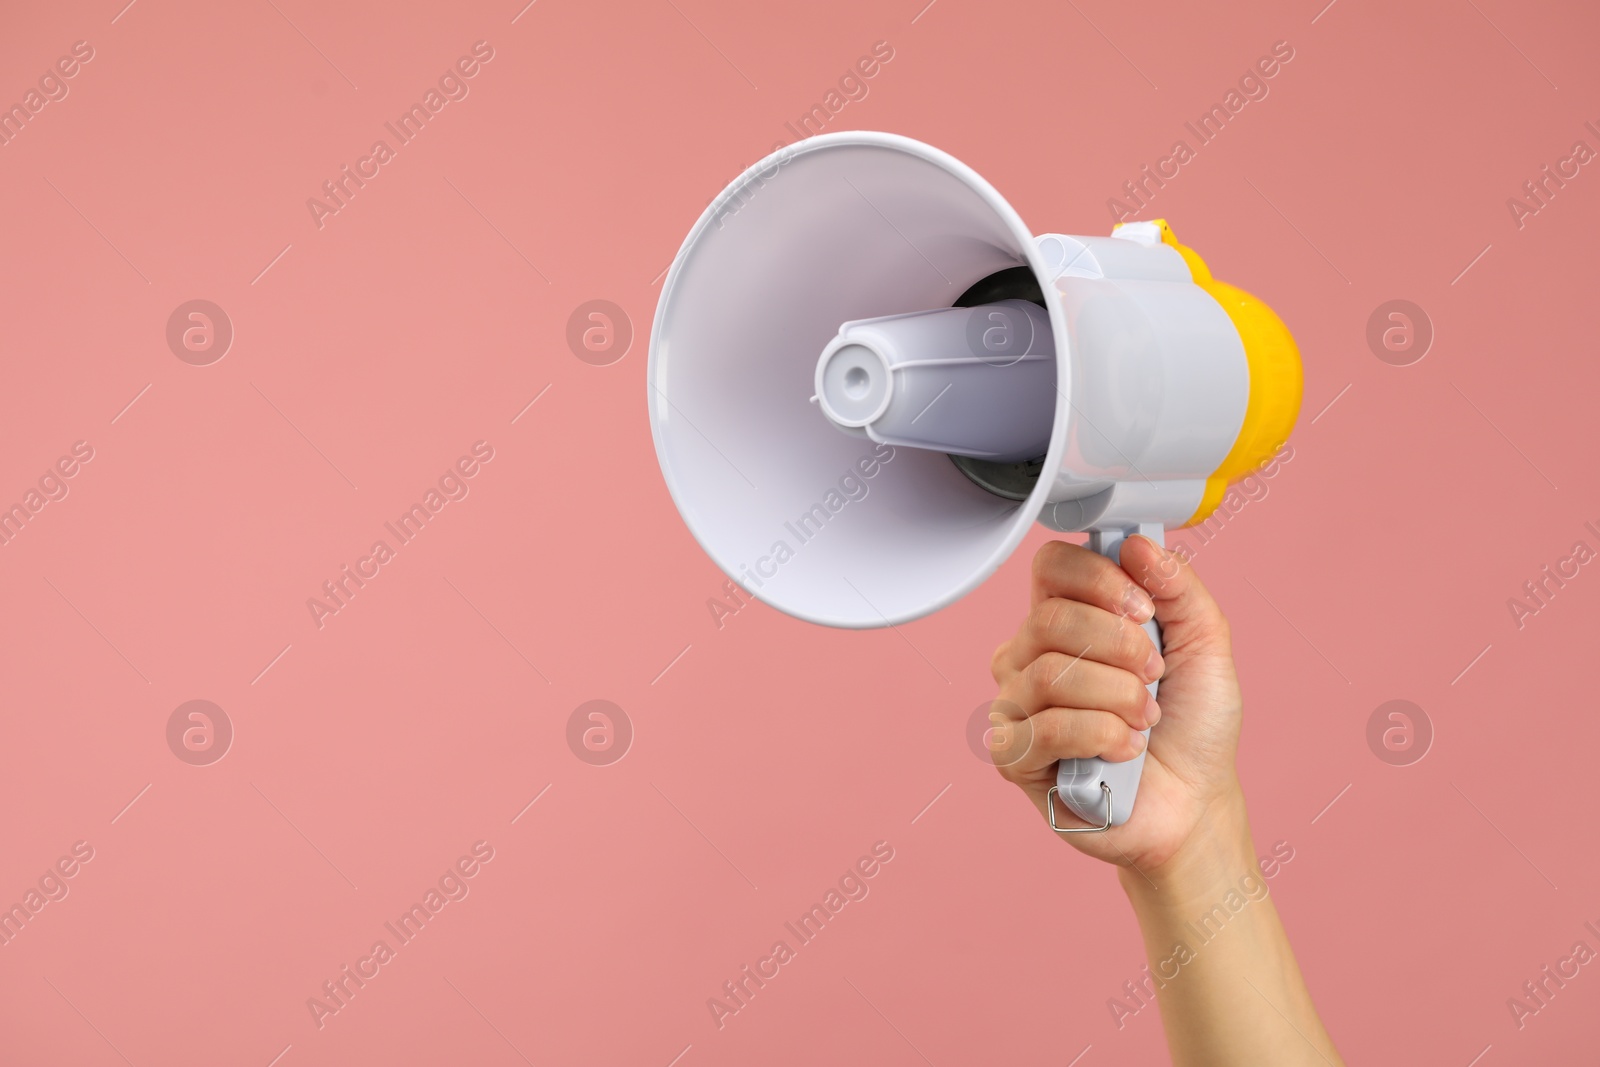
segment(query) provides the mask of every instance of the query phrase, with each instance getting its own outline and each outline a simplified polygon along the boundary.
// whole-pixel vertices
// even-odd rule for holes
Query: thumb
[[[1163,630],[1163,644],[1171,648],[1184,647],[1199,651],[1229,654],[1231,645],[1228,624],[1218,604],[1187,561],[1141,534],[1125,540],[1121,552],[1121,565],[1128,574],[1151,595],[1155,605],[1155,617]]]

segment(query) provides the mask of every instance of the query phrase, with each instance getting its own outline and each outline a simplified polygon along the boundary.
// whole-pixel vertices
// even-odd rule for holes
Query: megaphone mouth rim
[[[658,380],[662,329],[678,283],[692,253],[730,199],[749,184],[755,176],[811,154],[837,148],[872,147],[896,150],[943,169],[976,193],[1010,233],[1043,292],[1056,348],[1056,402],[1050,443],[1044,461],[1044,471],[1058,470],[1064,449],[1069,415],[1070,371],[1069,335],[1064,310],[1055,295],[1053,276],[1037,246],[1036,236],[1006,199],[973,168],[941,149],[907,136],[879,131],[843,131],[817,135],[776,149],[741,172],[708,204],[684,239],[666,273],[652,322],[647,358],[648,408],[657,461],[674,504],[699,546],[725,574],[737,582],[739,576],[712,546],[715,542],[698,527],[699,517],[688,507],[678,474],[668,459],[660,410],[667,399]],[[1042,512],[1052,488],[1053,478],[1041,476],[1027,499],[1016,504],[1011,527],[983,561],[960,582],[919,607],[878,614],[877,620],[842,616],[777,603],[758,588],[745,593],[787,615],[832,628],[869,629],[891,627],[931,615],[965,597],[993,574],[1016,550]]]

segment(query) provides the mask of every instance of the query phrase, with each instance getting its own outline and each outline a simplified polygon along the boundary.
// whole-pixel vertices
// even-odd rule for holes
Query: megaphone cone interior
[[[733,182],[699,219],[667,274],[650,344],[649,399],[657,451],[670,491],[694,536],[722,569],[755,596],[791,615],[832,626],[869,627],[903,623],[955,601],[996,570],[1037,519],[1056,530],[1153,531],[1205,519],[1225,488],[1285,441],[1300,406],[1300,363],[1289,331],[1262,302],[1222,282],[1160,222],[1127,224],[1111,237],[1035,236],[994,188],[964,164],[922,143],[889,134],[854,132],[817,136],[775,153]]]
[[[728,188],[697,222],[668,274],[652,332],[649,397],[657,451],[671,493],[694,537],[724,571],[762,601],[808,621],[857,629],[904,622],[955,601],[995,570],[1027,533],[1049,490],[1043,479],[1024,501],[1007,500],[979,488],[940,451],[884,445],[839,431],[813,402],[819,354],[848,321],[949,307],[976,281],[1021,264],[1043,278],[1045,266],[1023,221],[987,182],[957,160],[918,142],[888,134],[850,133],[811,138],[758,164]],[[1067,405],[1059,399],[1051,406],[1050,459],[1059,457]],[[1051,331],[1061,336],[1060,310],[1051,310]]]

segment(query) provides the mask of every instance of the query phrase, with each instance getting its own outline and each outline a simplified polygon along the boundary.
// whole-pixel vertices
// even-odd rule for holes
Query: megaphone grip
[[[1115,764],[1099,758],[1066,759],[1059,762],[1057,774],[1057,793],[1068,808],[1081,819],[1095,827],[1122,825],[1131,816],[1147,752],[1150,728],[1143,730],[1147,745],[1136,758]],[[1091,530],[1088,548],[1120,564],[1120,551],[1123,540],[1129,535],[1137,533],[1163,544],[1162,527],[1158,524],[1141,524],[1133,529]],[[1162,651],[1161,631],[1155,619],[1141,624],[1158,652]],[[1153,698],[1156,694],[1159,682],[1151,682],[1147,687]]]

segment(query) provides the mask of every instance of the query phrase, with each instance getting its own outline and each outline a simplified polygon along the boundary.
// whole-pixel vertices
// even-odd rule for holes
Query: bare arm
[[[1236,787],[1198,826],[1179,854],[1159,869],[1141,874],[1127,867],[1118,876],[1139,921],[1174,1064],[1184,1067],[1214,1064],[1339,1065],[1343,1063],[1319,1019],[1260,870],[1252,842],[1242,794]]]
[[[1139,730],[1156,722],[1133,817],[1104,834],[1069,835],[1066,841],[1115,866],[1140,925],[1173,1060],[1178,1067],[1343,1065],[1316,1012],[1260,870],[1234,765],[1242,708],[1227,622],[1189,565],[1144,538],[1131,538],[1122,548],[1122,567],[1079,547],[1052,541],[1035,556],[1031,612],[1016,635],[997,650],[991,667],[1001,690],[991,712],[998,725],[991,748],[1002,775],[1022,788],[1042,814],[1058,759],[1097,756],[1114,761],[1130,759],[1144,746]],[[1162,626],[1165,654],[1159,657],[1138,624],[1153,615]],[[1160,677],[1160,701],[1150,701],[1144,683]],[[1058,808],[1057,821],[1074,821]]]

